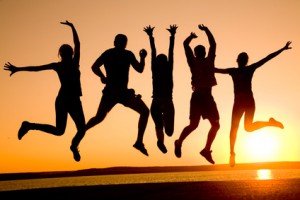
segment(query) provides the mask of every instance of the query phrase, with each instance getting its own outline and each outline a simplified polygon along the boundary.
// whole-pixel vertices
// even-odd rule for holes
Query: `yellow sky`
[[[58,61],[57,52],[61,44],[66,43],[73,45],[71,30],[59,22],[68,20],[74,24],[78,32],[81,44],[81,77],[83,94],[82,99],[86,120],[95,115],[104,85],[100,81],[92,72],[90,67],[102,52],[113,46],[114,35],[122,32],[128,36],[128,48],[138,57],[138,51],[144,47],[148,52],[145,71],[141,74],[130,70],[129,86],[141,94],[146,104],[150,107],[152,90],[152,83],[150,65],[150,51],[148,38],[143,29],[147,25],[155,26],[154,35],[158,53],[167,53],[169,42],[169,32],[165,30],[172,24],[178,25],[175,41],[174,57],[174,90],[175,118],[175,131],[172,137],[165,137],[165,143],[168,150],[168,154],[162,154],[156,146],[156,138],[153,120],[150,115],[144,141],[150,157],[143,155],[132,147],[137,135],[138,114],[128,108],[118,105],[111,111],[103,122],[88,131],[80,146],[81,159],[79,163],[75,162],[69,147],[76,130],[73,121],[69,117],[65,134],[59,137],[32,130],[20,142],[17,138],[17,133],[22,121],[27,120],[31,122],[55,124],[54,102],[60,85],[56,72],[21,72],[10,77],[8,71],[0,70],[0,90],[1,94],[0,111],[0,173],[15,172],[70,170],[119,166],[144,166],[205,165],[209,164],[198,152],[204,147],[209,127],[209,121],[200,121],[200,125],[183,143],[181,159],[176,158],[174,154],[174,142],[179,136],[182,130],[189,122],[189,102],[191,93],[190,74],[183,51],[183,41],[191,32],[195,32],[199,37],[191,42],[192,47],[198,44],[208,45],[206,35],[197,28],[198,23],[209,27],[217,42],[216,67],[236,67],[236,57],[241,51],[246,51],[250,58],[249,63],[255,62],[284,46],[287,41],[292,41],[292,50],[285,51],[256,71],[253,80],[253,90],[256,101],[255,120],[268,120],[270,116],[283,122],[286,129],[267,128],[251,133],[246,133],[241,122],[236,145],[237,163],[268,161],[300,161],[300,127],[299,123],[300,109],[299,79],[300,69],[299,49],[300,35],[300,0],[220,0],[216,1],[188,0],[181,1],[167,0],[162,1],[118,0],[105,1],[93,0],[62,0],[58,1],[48,0],[0,0],[0,25],[1,29],[0,46],[0,62],[2,66],[7,62],[20,66],[39,65]],[[212,89],[219,110],[221,127],[212,147],[214,161],[218,164],[228,163],[229,155],[229,131],[233,96],[232,79],[227,75],[216,74],[218,85]]]

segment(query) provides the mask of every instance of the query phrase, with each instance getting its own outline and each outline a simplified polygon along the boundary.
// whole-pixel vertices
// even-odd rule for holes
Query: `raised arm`
[[[183,44],[185,52],[185,53],[187,60],[188,63],[190,67],[193,61],[194,55],[192,50],[190,46],[189,45],[192,39],[197,38],[197,35],[195,33],[191,32],[191,34],[184,40]]]
[[[52,63],[44,65],[36,66],[16,67],[18,66],[13,65],[9,62],[4,64],[4,70],[7,70],[11,72],[10,75],[11,76],[15,73],[21,71],[28,71],[35,72],[45,70],[53,69],[56,63]]]
[[[264,64],[278,55],[285,50],[288,50],[292,48],[290,47],[291,41],[288,41],[285,45],[285,46],[278,50],[268,55],[268,56],[253,64],[251,66],[256,68],[260,67]]]
[[[74,47],[74,58],[73,58],[75,61],[76,62],[79,64],[80,56],[80,43],[78,35],[76,30],[73,24],[68,21],[64,21],[66,22],[61,22],[61,24],[70,26],[72,30],[73,35]]]
[[[178,27],[177,25],[170,25],[170,28],[167,29],[170,33],[171,34],[170,39],[169,49],[168,56],[169,64],[170,62],[172,67],[173,66],[173,62],[174,56],[173,57],[174,47],[175,37],[176,31]]]
[[[144,30],[147,34],[149,37],[151,50],[152,54],[151,52],[152,62],[156,57],[156,49],[153,35],[153,31],[155,27],[151,27],[150,25],[146,27],[145,26]]]
[[[207,35],[210,46],[208,54],[209,55],[215,56],[216,48],[216,43],[214,38],[212,34],[208,28],[202,24],[200,24],[199,26],[198,24],[198,28],[203,31],[205,31],[206,35]]]

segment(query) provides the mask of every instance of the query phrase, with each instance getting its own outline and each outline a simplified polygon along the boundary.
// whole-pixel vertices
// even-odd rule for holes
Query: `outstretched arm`
[[[215,73],[228,74],[229,74],[229,69],[224,69],[216,68],[215,66],[214,71]]]
[[[151,52],[152,58],[152,62],[156,57],[156,49],[153,35],[153,31],[155,27],[151,27],[150,25],[146,27],[145,26],[144,30],[147,34],[149,37],[151,50],[152,54]]]
[[[203,31],[205,31],[206,35],[207,35],[208,39],[210,45],[209,52],[208,54],[214,56],[215,56],[216,48],[216,43],[214,38],[212,34],[208,28],[202,24],[201,24],[197,26],[199,27],[198,28]]]
[[[255,63],[250,66],[252,66],[256,68],[260,67],[264,64],[278,55],[285,50],[291,49],[290,45],[291,43],[291,41],[288,41],[285,45],[285,46],[278,50],[270,54],[266,57]]]
[[[71,27],[73,35],[74,47],[74,58],[75,62],[77,62],[79,66],[80,54],[80,43],[78,35],[76,30],[73,24],[66,20],[65,22],[61,22],[61,24],[67,25]]]
[[[11,72],[10,75],[11,76],[15,73],[21,71],[31,71],[35,72],[45,70],[53,69],[55,65],[55,63],[46,64],[46,65],[37,66],[33,66],[19,67],[13,65],[9,62],[4,64],[4,70],[7,70]]]
[[[170,64],[171,62],[171,66],[173,66],[173,60],[174,56],[173,58],[174,47],[175,37],[176,31],[178,27],[177,25],[170,25],[170,28],[167,29],[170,33],[171,34],[170,39],[169,51],[168,58]]]

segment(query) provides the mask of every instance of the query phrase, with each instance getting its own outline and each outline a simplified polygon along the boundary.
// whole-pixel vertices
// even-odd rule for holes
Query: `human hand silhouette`
[[[66,20],[65,22],[59,22],[64,25],[73,26],[73,24]]]
[[[140,50],[139,54],[141,58],[145,58],[147,55],[147,51],[145,49],[141,49],[143,50]]]
[[[147,36],[152,36],[153,35],[153,31],[155,27],[151,27],[150,25],[145,27],[144,26],[144,31],[149,35]]]
[[[10,76],[11,76],[16,72],[18,71],[18,68],[10,63],[10,62],[6,63],[5,62],[4,69],[5,70],[11,71]]]
[[[204,31],[208,29],[207,27],[202,24],[199,24],[198,27],[200,30]]]
[[[169,31],[172,36],[174,36],[178,27],[175,23],[174,25],[170,25],[170,28],[166,29]]]
[[[197,38],[198,36],[193,32],[191,32],[190,35],[191,38]]]
[[[290,42],[289,40],[283,48],[285,50],[292,49],[292,47],[288,46],[291,44],[291,40]]]

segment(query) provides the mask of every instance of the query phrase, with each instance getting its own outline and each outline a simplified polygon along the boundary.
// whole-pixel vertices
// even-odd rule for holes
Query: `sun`
[[[272,133],[272,131],[262,130],[257,131],[252,133],[249,133],[245,139],[245,149],[249,158],[255,162],[266,162],[275,160],[278,154],[279,148],[279,142],[278,138],[275,133]]]

